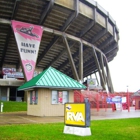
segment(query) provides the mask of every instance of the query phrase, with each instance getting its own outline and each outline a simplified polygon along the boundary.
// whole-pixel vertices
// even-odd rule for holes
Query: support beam
[[[101,66],[103,76],[104,80],[105,84],[106,82],[106,76],[104,68],[104,62],[102,54],[100,53]]]
[[[106,34],[108,31],[108,17],[106,17],[106,28],[99,32],[96,36],[91,42],[93,44],[96,42],[105,35],[106,35]]]
[[[67,51],[70,63],[72,67],[73,74],[76,80],[79,81],[79,77],[74,63],[71,53],[68,43],[68,42],[65,35],[63,36],[64,42],[66,46]]]
[[[38,24],[40,25],[44,25],[43,24],[46,19],[46,18],[51,11],[54,5],[54,0],[50,0],[49,4],[46,6],[44,11],[43,12]]]
[[[95,66],[94,62],[91,63],[86,66],[84,65],[83,69],[84,71],[83,70],[84,78],[87,72],[89,74],[87,76],[93,73],[90,72],[95,69],[96,69],[96,64]],[[67,75],[69,75],[71,78],[72,74],[70,71],[69,71],[68,70]],[[76,63],[75,64],[77,67]],[[87,67],[88,66],[90,67]],[[91,66],[92,66],[92,67],[91,68]]]
[[[114,58],[117,54],[118,49],[115,49],[113,50],[117,52],[113,52],[106,56],[108,57],[106,57],[108,61],[109,62],[114,59]]]
[[[11,33],[12,35],[12,29],[10,25],[9,27],[9,33],[7,33],[6,42],[5,44],[3,53],[2,58],[0,62],[0,67],[4,66],[3,65],[4,60],[7,50],[10,39]],[[19,5],[19,1],[21,0],[15,0],[14,7],[11,17],[11,20],[15,18]],[[0,23],[2,21],[4,23],[6,23],[6,20],[2,19],[0,19]],[[9,22],[10,24],[12,23],[10,22]]]
[[[96,65],[98,69],[101,80],[103,89],[106,89],[104,80],[103,75],[102,75],[100,66],[97,56],[94,46],[93,48],[92,46],[93,50],[93,54],[95,61]]]
[[[111,78],[111,76],[108,64],[107,59],[105,59],[106,68],[107,74],[108,83],[109,87],[109,92],[114,93],[114,90]]]
[[[83,43],[81,41],[79,49],[79,77],[82,82],[83,80]]]
[[[48,64],[48,67],[51,66],[59,59],[63,56],[64,52],[65,54],[66,52],[65,48],[59,55],[58,53],[58,56],[52,61]],[[75,41],[74,43],[72,42],[71,45],[69,45],[71,49],[76,43]],[[47,67],[43,68],[46,69]]]
[[[99,85],[99,81],[96,73],[95,71],[95,75],[97,82],[98,86]]]
[[[40,56],[39,58],[38,56],[37,63],[36,65],[40,64],[39,63],[43,58],[46,54],[51,48],[58,40],[57,41],[58,37],[56,35],[51,42],[50,41],[49,45],[45,47],[45,49]]]
[[[74,3],[74,11],[69,17],[65,23],[60,30],[62,31],[66,31],[72,21],[74,21],[77,17],[79,13],[79,0],[75,0]]]
[[[15,2],[12,14],[11,19],[12,20],[13,18],[14,20],[18,12],[19,4],[21,0],[15,0]],[[19,59],[16,66],[20,64],[20,59]]]
[[[86,41],[72,35],[65,33],[66,37],[75,41],[79,41],[78,42],[82,41],[82,42],[85,46],[90,47],[92,48],[93,46],[94,45],[90,43]],[[51,33],[55,33],[54,34],[59,36],[63,36],[63,32],[61,31],[56,30],[46,27],[44,27],[44,31]],[[8,20],[0,18],[0,23],[9,24],[11,24],[10,20]],[[106,57],[102,51],[96,47],[94,46],[95,50],[102,53],[103,56]]]
[[[19,4],[20,0],[15,0],[14,6],[12,14],[11,19],[15,19],[15,17],[17,13],[19,6]]]
[[[93,47],[93,44],[90,43],[86,41],[72,35],[65,33],[66,37],[75,41],[82,42],[83,44],[84,45],[88,47]],[[44,31],[46,31],[50,33],[54,33],[54,34],[59,36],[63,36],[63,32],[56,30],[50,28],[44,27]],[[0,23],[6,24],[10,24],[11,23],[10,20],[7,20],[0,18]],[[105,54],[99,49],[98,48],[94,46],[94,49],[98,52],[102,53],[103,57],[106,58]],[[62,65],[64,66],[68,63],[66,62],[66,63]],[[49,49],[50,48],[52,45],[51,43]],[[51,42],[52,43],[55,43],[53,42],[55,41]],[[48,51],[48,48],[46,48],[47,49]],[[61,68],[60,66],[59,69]],[[46,55],[46,52],[45,53]]]
[[[82,38],[94,25],[95,27],[95,21],[90,21],[87,26],[85,26],[84,30],[80,33],[79,37]]]
[[[60,65],[58,69],[62,68],[66,65],[68,64],[68,60],[66,61],[61,65]],[[78,52],[73,55],[73,59],[75,59],[75,57],[76,57],[80,54]],[[78,67],[79,65],[79,61],[74,63],[76,64],[75,65]],[[69,69],[67,70],[66,70],[68,75],[69,75],[70,69]],[[83,49],[83,53],[85,50],[86,49]],[[82,42],[81,41],[81,43],[82,43]]]
[[[96,25],[97,18],[96,15],[96,6],[93,11],[94,12],[93,16],[94,15],[93,19],[95,20],[92,20],[88,23],[87,27],[86,25],[85,27],[81,33],[80,33],[79,37],[82,38],[92,27]]]
[[[67,20],[63,26],[62,25],[61,31],[56,31],[55,33],[55,30],[52,30],[48,28],[45,29],[49,29],[46,31],[51,32],[52,32],[57,35],[59,36],[54,36],[53,40],[51,42],[47,47],[46,45],[46,48],[40,56],[37,61],[37,66],[39,63],[51,48],[58,40],[60,35],[63,36],[62,34],[64,34],[61,32],[65,32],[68,27],[69,27],[71,22],[74,20],[75,20],[75,19],[78,15],[79,11],[78,8],[79,10],[78,5],[79,0],[76,0],[75,3],[75,10],[72,14]]]
[[[10,95],[10,87],[7,87],[7,101],[9,101]]]
[[[103,49],[108,45],[112,43],[114,41],[114,37],[111,37],[109,38],[98,47],[98,48]]]
[[[2,53],[2,58],[0,62],[0,67],[3,67],[3,65],[6,54],[9,42],[12,31],[11,26],[9,26],[9,33],[7,34],[6,41],[4,48],[3,55]]]
[[[111,48],[105,49],[104,53],[107,54],[112,52],[110,51],[112,51],[117,48],[118,48],[118,44],[116,43],[115,43],[111,45]]]
[[[19,69],[21,65],[21,63],[20,58],[18,62],[16,65],[16,69]]]
[[[92,73],[97,72],[97,70],[96,70],[91,73],[91,71],[89,70],[85,72],[84,73],[85,77],[91,75],[89,74],[94,74]]]

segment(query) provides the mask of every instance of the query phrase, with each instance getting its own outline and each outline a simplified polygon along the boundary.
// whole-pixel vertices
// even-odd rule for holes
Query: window
[[[52,104],[56,104],[61,103],[63,104],[69,101],[69,96],[68,91],[52,91]]]
[[[34,90],[32,91],[30,91],[30,104],[38,104],[38,92]]]

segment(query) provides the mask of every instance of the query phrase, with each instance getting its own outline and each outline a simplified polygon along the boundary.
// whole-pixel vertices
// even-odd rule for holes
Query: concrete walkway
[[[0,125],[4,125],[19,124],[28,124],[45,123],[49,123],[64,122],[64,117],[39,117],[26,115],[28,114],[25,112],[14,112],[12,113],[0,113]],[[134,110],[134,108],[130,108],[130,112],[127,111],[129,110],[124,110],[122,111],[120,110],[112,112],[112,110],[111,109],[107,109],[105,112],[105,110],[101,110],[97,112],[97,110],[91,110],[91,120],[96,120],[111,119],[115,119],[132,118],[140,118],[140,110]]]

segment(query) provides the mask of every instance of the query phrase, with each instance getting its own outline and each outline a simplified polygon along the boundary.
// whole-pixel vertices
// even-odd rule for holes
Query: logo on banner
[[[25,66],[27,71],[32,71],[32,65],[29,63],[28,62]]]
[[[21,22],[12,20],[12,25],[16,40],[20,57],[22,64],[24,75],[26,79],[26,81],[29,81],[33,76],[36,63],[38,53],[41,39],[42,38],[43,28],[42,26],[35,25]]]
[[[20,32],[33,37],[39,38],[37,34],[36,36],[36,34],[32,32],[33,28],[33,27],[26,28],[22,27],[20,29],[16,28],[18,32]]]

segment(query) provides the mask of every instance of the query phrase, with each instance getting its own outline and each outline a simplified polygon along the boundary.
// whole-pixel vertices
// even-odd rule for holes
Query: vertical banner
[[[43,28],[42,26],[35,25],[22,22],[12,20],[12,26],[16,40],[20,57],[22,64],[22,66],[24,74],[26,81],[29,81],[33,76],[37,58],[40,44],[41,38],[42,38]]]

